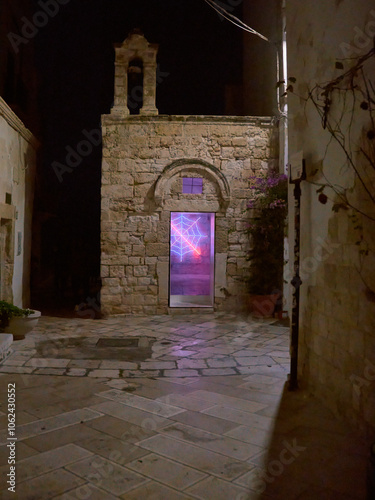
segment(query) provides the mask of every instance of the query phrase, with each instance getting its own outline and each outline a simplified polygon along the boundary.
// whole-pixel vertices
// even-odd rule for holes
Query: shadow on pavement
[[[286,382],[283,392],[274,427],[266,453],[260,458],[252,477],[252,483],[248,486],[259,493],[259,499],[308,500],[356,499],[361,500],[366,499],[366,469],[368,462],[368,444],[352,429],[334,417],[332,413],[315,398],[301,390],[290,392]]]

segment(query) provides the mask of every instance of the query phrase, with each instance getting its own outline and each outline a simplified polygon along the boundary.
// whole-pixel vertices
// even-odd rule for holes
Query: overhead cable
[[[249,26],[241,20],[216,3],[214,0],[204,0],[210,6],[220,15],[238,27],[250,33],[255,35],[268,42],[270,42],[269,39]]]

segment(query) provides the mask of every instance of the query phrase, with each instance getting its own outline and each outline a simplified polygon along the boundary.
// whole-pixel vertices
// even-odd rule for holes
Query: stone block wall
[[[372,0],[359,0],[354,11],[349,0],[337,2],[287,0],[288,75],[295,77],[295,93],[288,96],[289,155],[302,151],[306,162],[307,180],[302,182],[301,213],[301,263],[299,369],[299,383],[320,398],[336,414],[367,435],[370,443],[375,436],[375,205],[353,174],[345,153],[332,138],[312,103],[304,100],[309,90],[320,84],[326,85],[352,68],[373,46],[374,9]],[[364,138],[373,125],[368,114],[357,103],[352,107],[352,89],[345,94],[342,85],[339,93],[333,95],[328,118],[333,120],[336,132],[341,125],[345,147],[351,152],[354,166],[363,176],[370,193],[374,193],[375,179],[373,169],[360,152],[360,148],[368,149],[370,158],[374,158],[374,148]],[[327,198],[319,201],[318,185],[326,184],[328,180],[341,191],[345,189],[350,203],[357,209],[355,222],[350,218],[356,213],[350,210],[333,211],[333,204],[343,200],[330,188],[323,190]],[[363,74],[373,75],[375,71],[374,57],[362,68]],[[355,76],[353,93],[361,103],[363,95],[355,89],[362,82]],[[289,232],[293,236],[293,213],[291,209]],[[343,61],[343,69],[334,66],[336,61]],[[347,122],[337,117],[347,117]],[[368,255],[362,252],[367,248]]]
[[[246,258],[248,247],[246,202],[250,199],[249,176],[277,165],[277,131],[270,118],[175,116],[128,116],[104,115],[103,120],[103,140],[101,242],[102,248],[101,269],[102,285],[101,298],[103,309],[110,314],[136,313],[141,314],[167,313],[168,307],[169,253],[170,211],[216,212],[215,240],[215,304],[218,309],[244,303],[247,288],[246,281],[249,264]],[[182,177],[203,177],[203,194],[182,194]]]
[[[346,419],[366,433],[375,436],[375,395],[374,391],[375,371],[375,302],[369,290],[374,288],[375,280],[375,256],[370,254],[364,259],[359,252],[357,243],[359,234],[345,212],[331,215],[328,226],[328,234],[324,240],[317,239],[313,245],[313,251],[304,252],[302,260],[302,278],[306,286],[302,295],[300,360],[301,383],[314,391],[334,413]],[[375,244],[374,223],[363,219],[365,231],[372,231],[372,244]],[[315,265],[312,270],[311,264],[314,260]],[[315,257],[309,259],[308,255]]]

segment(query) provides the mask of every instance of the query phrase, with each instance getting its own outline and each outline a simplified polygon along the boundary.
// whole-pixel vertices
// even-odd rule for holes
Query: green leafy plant
[[[9,324],[10,319],[14,317],[19,317],[28,316],[34,312],[33,310],[20,308],[8,302],[4,301],[0,301],[0,331],[4,331],[4,330]]]
[[[251,176],[253,195],[247,206],[251,217],[248,229],[248,233],[250,237],[251,249],[248,256],[250,263],[250,269],[249,290],[251,294],[267,295],[281,292],[283,284],[283,267],[284,235],[286,227],[288,180],[286,175],[270,172],[267,176]]]

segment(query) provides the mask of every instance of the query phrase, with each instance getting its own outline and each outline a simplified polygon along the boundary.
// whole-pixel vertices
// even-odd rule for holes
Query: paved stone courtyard
[[[15,352],[3,363],[0,372],[15,373],[121,378],[135,377],[183,377],[241,375],[253,374],[253,366],[263,365],[266,373],[271,375],[275,368],[283,370],[286,377],[289,366],[288,328],[272,325],[269,320],[261,322],[249,322],[248,318],[221,313],[214,315],[204,314],[144,317],[121,317],[99,320],[42,317],[36,329],[23,340],[14,343],[12,347]],[[152,349],[149,349],[149,356],[145,358],[143,348],[116,347],[103,349],[96,346],[100,339],[116,339],[120,340],[125,339],[153,339]]]
[[[269,322],[255,322],[248,318],[221,314],[184,316],[127,317],[98,320],[42,318],[37,329],[24,340],[13,343],[14,352],[0,368],[0,429],[7,429],[7,383],[16,383],[16,495],[6,491],[9,453],[6,430],[0,431],[0,496],[5,499],[92,500],[135,499],[169,500],[200,499],[214,500],[295,499],[364,499],[368,447],[354,431],[335,419],[324,406],[304,391],[288,392],[285,386],[289,366],[288,351],[288,329]],[[132,358],[140,357],[145,360],[85,359],[101,348],[94,348],[99,339],[143,338],[156,339],[151,348],[151,355],[139,342],[129,343]],[[107,356],[116,347],[105,347]],[[71,338],[81,340],[65,343],[61,341]],[[70,358],[60,357],[68,352],[73,354]]]

